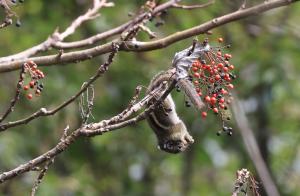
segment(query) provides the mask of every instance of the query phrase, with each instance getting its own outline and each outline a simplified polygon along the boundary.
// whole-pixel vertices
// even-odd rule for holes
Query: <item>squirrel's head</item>
[[[169,153],[179,153],[185,151],[194,141],[193,137],[189,134],[183,122],[180,122],[171,127],[169,131],[166,133],[157,135],[158,137],[158,148]]]

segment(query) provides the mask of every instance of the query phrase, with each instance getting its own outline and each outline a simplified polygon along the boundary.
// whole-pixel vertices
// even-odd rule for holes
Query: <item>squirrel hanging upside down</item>
[[[170,94],[147,116],[148,123],[155,133],[158,141],[158,147],[162,150],[171,153],[177,153],[185,151],[194,141],[193,137],[189,133],[183,121],[179,117],[176,112],[175,104]],[[189,67],[195,59],[202,55],[202,52],[207,49],[199,44],[195,43],[194,45],[180,52],[176,53],[172,63],[173,67],[166,71],[161,72],[155,76],[151,81],[148,87],[147,93],[159,87],[162,83],[166,82],[170,85],[175,79],[176,84],[184,93],[195,108],[200,111],[204,108],[204,104],[201,99],[198,95],[193,85],[189,79],[188,74]],[[158,98],[149,102],[148,106],[152,105],[154,102],[159,100]],[[165,92],[160,92],[162,93],[156,97],[160,97]]]
[[[147,120],[150,126],[153,130],[157,137],[158,141],[158,147],[162,150],[171,153],[177,153],[185,151],[194,141],[193,137],[189,133],[183,121],[179,117],[176,112],[175,104],[170,93],[154,110],[147,116]],[[174,79],[176,69],[174,68],[169,70],[161,72],[154,77],[149,85],[147,93],[152,91],[164,82],[168,82],[170,84]],[[196,100],[192,100],[195,98],[190,98],[190,101],[195,104],[200,104],[200,109],[202,106],[201,104],[203,104],[200,99],[196,92],[192,86],[189,80],[185,79],[180,79],[177,83],[178,86],[185,91],[187,91],[192,94],[195,93]],[[148,105],[154,104],[151,101]],[[191,89],[185,89],[190,87],[191,85]],[[156,99],[152,101],[157,101]]]

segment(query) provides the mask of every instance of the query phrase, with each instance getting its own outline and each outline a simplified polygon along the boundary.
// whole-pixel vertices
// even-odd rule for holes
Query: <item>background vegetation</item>
[[[188,151],[178,155],[168,154],[157,149],[156,138],[145,121],[102,136],[89,139],[82,139],[74,144],[64,153],[57,157],[39,188],[37,194],[45,196],[50,195],[193,195],[228,195],[232,192],[236,169],[247,168],[255,174],[255,169],[251,160],[247,154],[237,128],[232,137],[217,137],[215,133],[221,128],[221,123],[210,113],[205,122],[195,110],[184,106],[184,98],[182,94],[174,92],[179,115],[183,118],[196,141]],[[291,6],[270,11],[262,15],[252,17],[217,28],[209,38],[214,43],[220,35],[224,37],[225,42],[232,45],[230,51],[239,76],[235,83],[236,89],[246,111],[266,162],[283,195],[300,195],[300,101],[300,32],[299,22],[300,3]],[[133,53],[121,52],[116,58],[109,71],[95,83],[95,104],[93,115],[96,120],[110,117],[124,109],[138,84],[146,85],[156,73],[169,67],[175,52],[183,49],[191,44],[192,38],[176,43],[164,49],[142,53]],[[90,2],[86,0],[62,1],[49,1],[27,0],[15,9],[21,19],[22,28],[11,26],[1,30],[0,43],[0,56],[6,56],[30,47],[44,40],[58,27],[63,29],[75,18],[90,6]],[[77,128],[81,121],[77,101],[54,116],[33,121],[30,125],[22,126],[11,129],[2,134],[0,138],[0,172],[8,170],[29,160],[53,147],[60,138],[64,128],[68,125],[72,128]],[[95,71],[105,57],[101,56],[92,60],[64,66],[42,67],[46,75],[44,92],[40,98],[29,101],[23,95],[15,110],[8,120],[21,118],[44,106],[53,107],[75,93],[80,87]],[[160,35],[166,35],[196,25],[237,8],[240,2],[227,0],[219,1],[205,9],[188,11],[171,9],[164,18],[166,25],[159,28],[154,28],[154,23],[150,25]],[[84,24],[69,40],[77,40],[119,25],[129,20],[128,13],[137,11],[144,1],[132,1],[118,0],[115,7],[102,9],[100,18]],[[37,173],[31,172],[0,185],[0,195],[23,195],[29,193]],[[18,79],[18,72],[1,73],[0,80],[0,111],[4,111],[15,91],[15,86]],[[206,38],[202,34],[199,39]],[[236,127],[233,120],[231,126]]]

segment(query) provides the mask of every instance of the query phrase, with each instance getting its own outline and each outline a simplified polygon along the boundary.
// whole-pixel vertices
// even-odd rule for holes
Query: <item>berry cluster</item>
[[[23,85],[23,90],[27,92],[28,91],[29,91],[26,95],[27,99],[32,99],[33,97],[32,93],[30,91],[31,88],[33,90],[35,95],[38,96],[40,96],[43,89],[43,85],[40,81],[41,78],[42,80],[45,76],[43,72],[39,69],[38,70],[37,65],[35,62],[31,61],[24,63],[23,66],[24,71],[22,77],[24,79],[26,74],[28,74],[30,78],[30,80],[27,85]]]
[[[236,68],[229,61],[232,57],[232,55],[227,53],[223,53],[224,48],[229,48],[230,44],[224,47],[210,47],[207,38],[202,43],[203,47],[209,48],[200,56],[198,60],[194,61],[191,66],[190,75],[196,90],[198,94],[206,104],[206,110],[201,113],[202,118],[206,118],[210,110],[215,114],[221,117],[223,124],[223,130],[227,135],[232,135],[232,127],[225,127],[225,121],[230,120],[230,115],[228,115],[228,106],[232,100],[232,97],[228,90],[235,88],[231,82],[236,79],[236,75],[232,71]],[[223,38],[219,38],[218,40],[219,44],[223,42]],[[220,135],[222,131],[218,131],[216,135]]]

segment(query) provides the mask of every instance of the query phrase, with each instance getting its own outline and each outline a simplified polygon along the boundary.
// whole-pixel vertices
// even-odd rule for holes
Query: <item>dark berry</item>
[[[21,22],[18,20],[17,19],[16,26],[16,27],[20,27],[21,26]]]
[[[185,104],[186,107],[191,107],[191,105],[189,101],[186,101]]]

